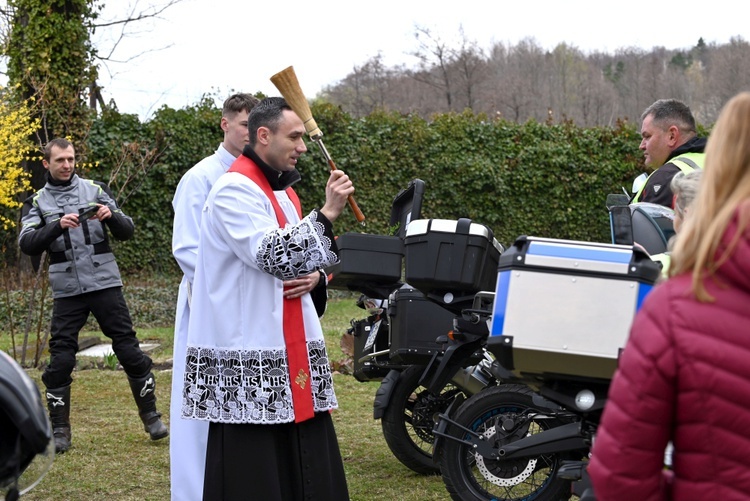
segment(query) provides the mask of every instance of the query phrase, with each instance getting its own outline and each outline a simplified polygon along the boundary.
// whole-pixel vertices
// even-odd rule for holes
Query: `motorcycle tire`
[[[444,443],[440,451],[439,462],[444,483],[453,501],[509,501],[516,500],[557,501],[569,499],[571,495],[570,481],[558,478],[556,474],[563,460],[570,459],[575,455],[554,453],[542,455],[532,459],[523,458],[500,460],[489,460],[474,452],[470,446],[452,439],[443,439]],[[457,410],[453,419],[459,424],[485,437],[494,446],[499,439],[497,432],[508,419],[523,415],[527,410],[536,408],[532,400],[533,390],[523,385],[501,385],[483,390],[466,400]],[[533,420],[520,427],[516,433],[502,439],[505,444],[565,423],[561,420],[548,417],[544,419]],[[450,433],[458,438],[462,432],[454,428]]]
[[[440,473],[440,468],[433,460],[432,454],[434,438],[433,434],[434,418],[437,414],[446,410],[460,390],[451,384],[446,386],[438,397],[432,395],[418,383],[426,367],[420,365],[408,366],[402,371],[393,390],[389,403],[384,412],[381,422],[384,437],[389,448],[396,458],[406,467],[417,473],[425,475],[436,475]]]

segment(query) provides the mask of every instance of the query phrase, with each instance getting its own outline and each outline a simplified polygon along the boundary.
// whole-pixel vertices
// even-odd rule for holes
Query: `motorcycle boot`
[[[145,431],[149,433],[151,440],[158,440],[167,437],[169,433],[167,428],[160,419],[161,415],[156,408],[155,381],[153,373],[148,373],[146,376],[139,378],[128,377],[131,389],[139,411],[139,415],[144,425]]]
[[[46,401],[53,430],[53,434],[56,453],[65,453],[71,446],[72,435],[70,421],[70,384],[61,388],[52,389],[46,388]]]

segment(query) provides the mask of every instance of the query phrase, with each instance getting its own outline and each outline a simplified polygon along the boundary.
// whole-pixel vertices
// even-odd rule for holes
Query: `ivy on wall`
[[[94,30],[93,24],[101,7],[90,0],[8,0],[7,9],[11,19],[9,31],[3,51],[8,61],[7,75],[12,88],[17,89],[19,94],[19,102],[34,98],[36,104],[34,110],[40,123],[34,138],[42,145],[56,137],[68,137],[76,146],[77,153],[85,155],[83,139],[88,131],[93,112],[88,109],[86,98],[90,89],[96,82],[97,70],[94,60],[96,53],[88,35]],[[44,185],[44,171],[40,160],[27,164],[34,190]]]

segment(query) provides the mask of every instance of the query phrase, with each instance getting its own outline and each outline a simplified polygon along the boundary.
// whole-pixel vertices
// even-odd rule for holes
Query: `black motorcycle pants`
[[[103,333],[112,340],[112,348],[127,375],[133,378],[143,377],[151,371],[152,361],[140,348],[125,299],[121,287],[114,287],[69,297],[56,298],[53,303],[53,312],[51,324],[51,334],[49,344],[50,362],[41,378],[48,389],[60,388],[72,383],[71,375],[76,363],[76,355],[78,351],[78,337],[90,314],[94,315]]]

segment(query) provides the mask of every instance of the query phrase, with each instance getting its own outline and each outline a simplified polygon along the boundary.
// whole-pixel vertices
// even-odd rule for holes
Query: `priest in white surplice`
[[[296,167],[298,157],[306,151],[303,123],[282,98],[265,98],[251,111],[247,120],[251,141],[226,174],[222,175],[211,189],[203,211],[189,325],[182,411],[183,418],[210,421],[203,495],[205,500],[261,499],[265,501],[306,499],[334,501],[349,500],[342,462],[330,412],[338,406],[320,321],[308,288],[294,280],[309,275],[338,261],[332,227],[354,190],[348,177],[341,170],[332,172],[325,189],[325,206],[302,217],[300,203],[291,187],[301,177]]]

